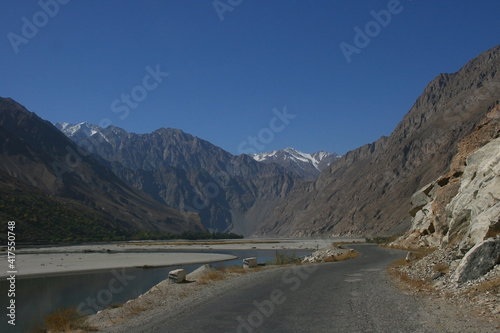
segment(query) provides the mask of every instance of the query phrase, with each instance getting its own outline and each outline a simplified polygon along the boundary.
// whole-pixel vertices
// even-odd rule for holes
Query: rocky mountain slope
[[[257,161],[265,163],[275,163],[284,167],[288,171],[302,178],[311,180],[315,179],[319,176],[320,172],[327,168],[330,164],[339,158],[340,156],[335,153],[329,153],[324,151],[320,151],[312,154],[303,153],[292,148],[288,148],[281,150],[277,150],[267,153],[254,154],[252,157]]]
[[[0,98],[0,172],[2,176],[0,181],[1,213],[3,218],[14,219],[25,229],[25,235],[34,230],[38,230],[39,234],[52,233],[64,223],[70,224],[71,216],[93,216],[92,222],[83,218],[80,224],[87,221],[90,225],[72,225],[80,232],[85,233],[88,229],[105,227],[108,231],[120,232],[124,230],[139,229],[179,232],[187,230],[199,231],[203,229],[197,214],[184,213],[160,204],[149,197],[120,180],[113,172],[77,146],[53,126],[11,99]],[[53,206],[52,214],[44,211]],[[66,213],[57,215],[61,210]],[[52,230],[46,227],[51,226]],[[45,224],[45,228],[40,227]]]
[[[458,152],[453,159],[450,170],[420,189],[412,196],[411,203],[412,227],[389,246],[400,248],[407,248],[418,251],[424,248],[436,250],[415,263],[410,251],[407,257],[409,263],[399,268],[401,274],[422,284],[430,286],[429,290],[471,310],[476,310],[482,315],[500,318],[500,124],[500,104],[497,104],[473,132],[460,141]]]
[[[411,226],[410,206],[411,197],[416,190],[429,183],[449,169],[452,158],[458,151],[458,143],[475,129],[496,104],[500,90],[500,47],[495,47],[472,60],[454,74],[441,74],[431,81],[410,110],[389,137],[383,137],[372,144],[368,144],[348,153],[332,164],[314,181],[295,187],[291,194],[278,206],[257,232],[262,235],[292,235],[296,236],[327,235],[388,235],[405,232]]]
[[[410,214],[413,218],[411,228],[393,244],[410,248],[427,247],[432,247],[436,248],[457,245],[461,252],[465,253],[486,238],[496,236],[500,232],[500,106],[498,104],[487,116],[483,122],[469,135],[459,142],[457,155],[453,158],[449,171],[415,192],[412,197]]]
[[[66,124],[55,124],[67,135],[86,150],[101,157],[108,166],[123,180],[148,194],[160,202],[184,211],[195,212],[199,214],[205,227],[211,230],[236,232],[246,235],[252,234],[261,222],[269,215],[280,200],[284,199],[295,183],[302,180],[275,163],[260,163],[246,155],[235,156],[208,142],[179,130],[162,128],[147,134],[139,134],[129,133],[122,129],[111,126],[105,129],[87,124],[70,125]]]

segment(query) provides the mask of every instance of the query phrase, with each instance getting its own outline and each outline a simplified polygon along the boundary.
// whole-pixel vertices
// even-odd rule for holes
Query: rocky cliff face
[[[499,99],[500,85],[500,47],[495,47],[472,60],[455,74],[441,74],[428,85],[407,114],[389,137],[383,137],[371,144],[366,145],[348,153],[322,172],[316,181],[297,186],[289,197],[279,205],[259,230],[259,234],[306,236],[322,234],[331,235],[388,235],[405,232],[411,225],[411,197],[420,188],[432,182],[449,169],[453,157],[458,151],[458,143],[478,126]]]
[[[411,202],[413,206],[410,213],[413,217],[411,228],[393,244],[405,247],[437,247],[458,246],[460,253],[464,254],[473,247],[487,238],[495,236],[500,233],[500,108],[498,104],[487,116],[485,120],[469,135],[459,143],[459,151],[453,160],[449,171],[429,184],[417,191],[412,197]]]
[[[430,247],[435,251],[414,263],[410,252],[407,258],[409,264],[399,268],[402,273],[411,279],[417,280],[432,287],[433,292],[452,300],[469,309],[476,308],[481,314],[499,317],[500,297],[499,289],[500,273],[500,107],[498,103],[473,132],[460,141],[458,152],[451,163],[450,170],[429,184],[418,190],[412,197],[412,226],[405,234],[389,245],[418,250]]]

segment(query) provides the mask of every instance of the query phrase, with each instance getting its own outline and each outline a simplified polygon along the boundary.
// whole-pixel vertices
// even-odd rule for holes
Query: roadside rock
[[[427,247],[436,248],[459,244],[459,256],[463,256],[473,246],[487,238],[500,234],[500,222],[498,218],[500,210],[500,122],[495,117],[487,117],[475,131],[465,138],[458,144],[459,150],[453,159],[449,171],[431,183],[418,190],[412,197],[412,207],[409,213],[413,217],[411,228],[401,237],[390,245],[407,248],[418,248]],[[500,112],[500,105],[496,105],[491,112]]]
[[[463,283],[472,280],[476,279],[482,276],[492,269],[496,264],[500,263],[500,238],[490,238],[474,246],[464,257],[458,266],[454,273],[453,281],[454,280],[459,283]]]
[[[466,224],[467,230],[465,235],[460,242],[459,249],[464,253],[483,240],[491,229],[492,232],[498,231],[500,224],[499,215],[500,217],[500,138],[492,141],[467,158],[467,166],[462,177],[462,183],[458,194],[453,199],[448,207],[450,218],[450,229],[448,233],[449,236],[456,234],[462,223]]]
[[[412,198],[412,208],[409,213],[412,217],[412,227],[405,234],[388,246],[409,249],[414,252],[421,251],[428,254],[423,259],[412,261],[394,268],[397,276],[404,277],[410,289],[431,293],[439,298],[446,299],[459,307],[477,311],[480,315],[491,316],[496,320],[500,320],[500,156],[500,103],[492,108],[488,116],[473,132],[458,143],[458,153],[454,156],[449,171],[431,183],[418,190]]]
[[[500,124],[496,119],[487,118],[474,132],[459,143],[459,151],[454,158],[449,172],[417,191],[412,198],[412,208],[409,213],[413,216],[412,226],[408,232],[393,244],[405,247],[440,247],[460,243],[460,255],[464,254],[476,244],[488,237],[494,236],[500,232],[500,223],[498,219],[500,208]]]
[[[349,251],[350,250],[333,247],[325,247],[327,248],[323,248],[316,251],[310,255],[305,257],[302,261],[302,263],[318,263],[330,258],[334,258],[336,256],[340,255]]]

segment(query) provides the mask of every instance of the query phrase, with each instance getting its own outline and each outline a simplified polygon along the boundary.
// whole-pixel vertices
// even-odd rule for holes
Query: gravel
[[[460,260],[456,258],[457,247],[451,247],[434,251],[422,259],[397,268],[391,268],[391,271],[397,275],[403,274],[419,283],[410,285],[401,281],[400,286],[409,293],[420,296],[436,319],[447,318],[447,327],[455,327],[457,332],[500,332],[500,264],[496,266],[481,278],[463,283],[457,283],[452,277],[455,270]],[[495,285],[487,289],[487,285]]]

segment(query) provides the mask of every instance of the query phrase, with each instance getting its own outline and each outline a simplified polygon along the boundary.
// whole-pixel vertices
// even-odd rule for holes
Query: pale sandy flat
[[[230,255],[203,253],[99,253],[36,253],[32,254],[20,254],[16,256],[17,277],[63,274],[86,271],[91,271],[129,267],[156,266],[170,266],[175,265],[204,263],[235,259],[236,257]],[[6,263],[5,268],[0,271],[0,277],[9,276]],[[5,263],[7,262],[5,255],[1,255],[0,260]]]
[[[277,250],[284,249],[313,250],[330,246],[335,241],[361,241],[365,239],[338,239],[253,239],[214,241],[148,241],[101,244],[90,244],[70,246],[52,246],[20,248],[16,250],[16,268],[18,277],[39,275],[66,274],[74,272],[92,271],[128,267],[157,266],[172,266],[176,265],[205,263],[235,259],[235,256],[210,253],[210,250]],[[4,263],[3,267],[0,271],[0,279],[8,275],[6,252],[0,252],[0,261]],[[157,251],[176,251],[174,252],[166,252],[160,253]],[[182,252],[188,250],[194,252]]]

